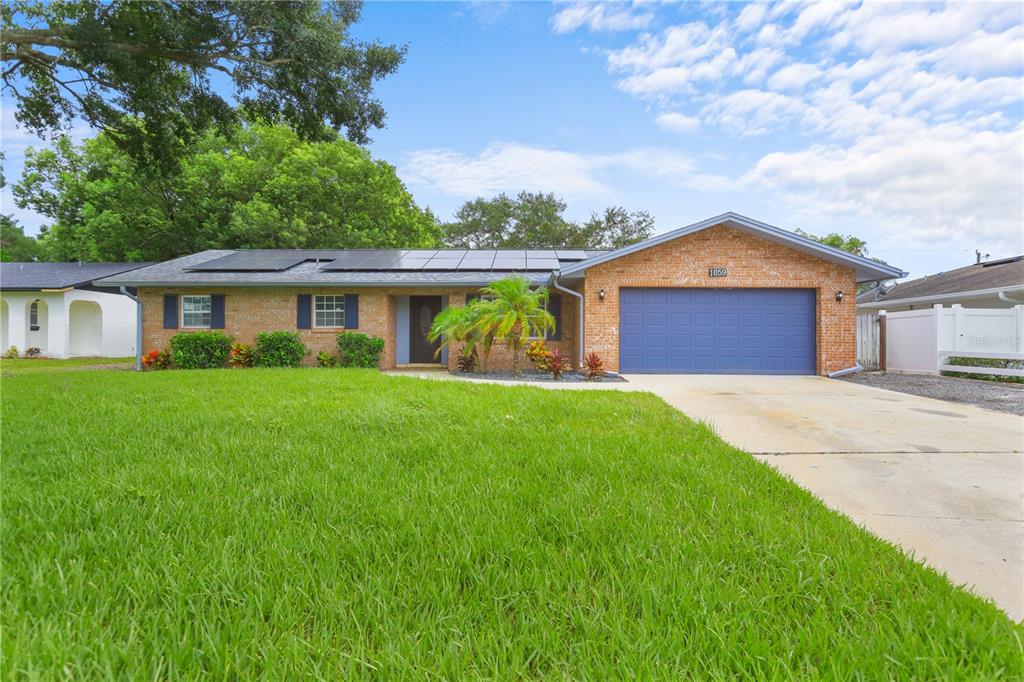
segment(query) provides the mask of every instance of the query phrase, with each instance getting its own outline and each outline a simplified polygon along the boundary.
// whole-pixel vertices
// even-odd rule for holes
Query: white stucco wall
[[[2,347],[5,352],[13,344],[22,355],[27,347],[38,346],[45,357],[62,358],[91,353],[97,349],[103,357],[126,357],[135,355],[136,327],[137,312],[135,303],[124,295],[86,290],[73,289],[62,292],[0,291],[2,321]],[[45,322],[40,308],[40,330],[33,332],[28,329],[29,304],[37,299],[44,303],[46,309]],[[96,320],[95,309],[91,304],[99,306],[99,325]]]

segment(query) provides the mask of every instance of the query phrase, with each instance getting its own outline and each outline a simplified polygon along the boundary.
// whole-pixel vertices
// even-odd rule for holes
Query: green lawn
[[[852,679],[1019,676],[1022,629],[989,604],[964,592],[815,501],[810,495],[649,395],[612,392],[571,392],[398,378],[360,370],[237,370],[185,372],[64,371],[20,374],[5,367],[2,385],[2,677],[196,678],[502,677],[723,679],[816,676]]]
[[[14,359],[0,358],[0,374],[4,375],[17,374],[31,374],[78,370],[107,369],[133,369],[135,361],[134,357],[115,358],[83,357],[68,359],[33,358],[20,358]]]

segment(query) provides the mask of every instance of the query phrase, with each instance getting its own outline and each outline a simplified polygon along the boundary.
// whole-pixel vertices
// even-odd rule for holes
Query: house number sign
[[[714,267],[709,269],[709,277],[727,277],[728,272],[726,267]]]

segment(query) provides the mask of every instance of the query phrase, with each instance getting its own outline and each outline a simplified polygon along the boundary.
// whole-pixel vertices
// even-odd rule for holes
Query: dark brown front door
[[[440,362],[440,357],[435,355],[440,345],[440,341],[433,343],[429,342],[427,337],[434,318],[441,310],[442,300],[440,296],[410,296],[410,363],[429,363]]]

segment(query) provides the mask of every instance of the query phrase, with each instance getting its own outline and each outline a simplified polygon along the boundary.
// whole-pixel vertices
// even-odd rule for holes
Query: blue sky
[[[376,89],[388,112],[387,128],[373,132],[372,153],[394,164],[417,200],[445,219],[466,199],[522,190],[553,191],[566,199],[571,217],[582,218],[611,204],[651,211],[661,232],[726,211],[736,211],[785,228],[856,234],[868,241],[870,252],[918,276],[971,263],[975,247],[997,258],[1024,252],[1024,131],[1021,100],[1024,82],[1024,19],[1020,3],[963,4],[517,3],[421,3],[367,3],[356,35],[409,45],[407,62]],[[28,136],[12,127],[9,102],[4,101],[3,130],[9,180],[17,177]],[[33,232],[43,220],[14,208],[5,192],[2,210],[14,213]]]

